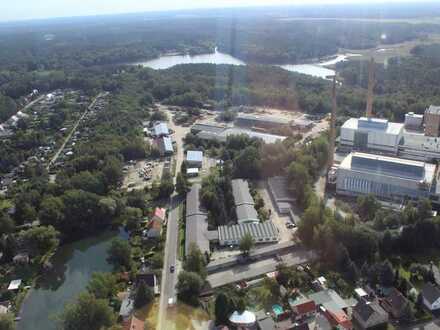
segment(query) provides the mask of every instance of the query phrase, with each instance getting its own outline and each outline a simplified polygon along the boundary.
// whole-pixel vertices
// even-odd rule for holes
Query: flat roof
[[[403,123],[390,122],[385,119],[360,117],[362,118],[351,118],[346,121],[342,126],[342,128],[348,129],[368,131],[381,131],[387,134],[394,135],[399,135],[404,127]]]
[[[199,192],[200,194],[201,185],[197,183],[191,186],[191,190],[187,193],[186,200],[186,218],[185,241],[185,253],[188,254],[191,243],[194,243],[202,252],[209,251],[209,244],[207,216],[206,212],[201,210],[200,199]]]
[[[433,182],[436,166],[436,165],[414,160],[410,160],[393,157],[372,154],[357,152],[348,154],[345,159],[341,162],[340,167],[341,168],[356,170],[385,175],[406,178],[414,180],[423,180],[429,182]]]
[[[290,120],[283,118],[276,117],[264,115],[260,115],[246,114],[241,113],[236,116],[237,121],[238,120],[249,120],[256,121],[273,123],[280,124],[289,124]]]
[[[163,137],[162,136],[162,141],[164,149],[164,151],[168,152],[172,152],[174,151],[171,138],[167,136]]]
[[[192,162],[202,162],[203,160],[203,152],[201,151],[194,151],[190,150],[192,151],[187,151],[187,153],[186,160]]]
[[[224,241],[229,241],[233,240],[238,241],[248,232],[255,240],[264,240],[267,238],[279,237],[278,229],[276,227],[271,221],[267,221],[262,223],[251,223],[241,224],[229,226],[219,226],[218,229],[219,236],[219,240]]]
[[[167,124],[164,122],[160,122],[155,125],[154,128],[155,135],[159,136],[160,135],[169,135],[169,130]]]

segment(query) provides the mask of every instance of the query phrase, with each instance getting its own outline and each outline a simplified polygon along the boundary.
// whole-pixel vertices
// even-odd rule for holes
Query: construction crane
[[[374,81],[374,70],[375,62],[373,57],[372,56],[369,64],[368,81],[368,91],[367,98],[366,113],[366,117],[369,118],[373,117],[373,91],[375,82]]]
[[[334,163],[335,139],[336,141],[336,113],[337,109],[336,92],[336,76],[333,77],[332,96],[332,107],[330,125],[329,147],[328,166],[327,171],[330,171]]]

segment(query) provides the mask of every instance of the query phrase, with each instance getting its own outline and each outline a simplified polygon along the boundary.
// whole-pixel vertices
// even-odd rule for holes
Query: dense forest
[[[422,113],[430,104],[440,104],[440,44],[417,46],[412,50],[413,56],[397,58],[392,58],[385,64],[376,64],[375,69],[375,86],[374,91],[375,95],[374,110],[379,116],[383,116],[395,120],[402,121],[406,112],[411,111],[418,113]],[[347,89],[363,89],[367,88],[368,80],[368,63],[365,61],[351,61],[338,64],[338,69]]]

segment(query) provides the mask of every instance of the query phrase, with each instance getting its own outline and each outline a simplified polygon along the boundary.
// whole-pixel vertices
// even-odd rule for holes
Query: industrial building
[[[191,244],[195,244],[199,248],[201,252],[206,253],[204,252],[210,253],[210,248],[208,234],[208,230],[207,213],[201,209],[199,193],[200,193],[201,185],[199,184],[193,184],[190,191],[187,193],[186,202],[186,219],[185,242],[185,254],[187,255],[189,251]]]
[[[246,135],[251,138],[255,138],[260,139],[267,144],[274,143],[285,140],[287,138],[284,136],[253,131],[251,130],[233,127],[231,128],[227,128],[220,131],[201,131],[196,135],[200,138],[204,140],[208,140],[222,142],[226,142],[228,137],[228,136],[241,135]]]
[[[359,118],[349,118],[342,126],[339,141],[339,146],[341,151],[359,151],[375,153],[417,160],[426,161],[440,160],[440,127],[440,107],[430,106],[423,115],[411,113],[405,114],[405,123],[398,123],[390,122],[386,119],[370,118],[363,117]]]
[[[336,188],[337,193],[341,195],[355,196],[366,194],[373,194],[379,198],[389,200],[396,200],[400,201],[406,198],[416,199],[422,197],[429,197],[437,194],[437,187],[435,177],[436,169],[436,165],[414,160],[406,160],[399,158],[355,152],[349,154],[341,163],[337,171]]]
[[[167,123],[163,122],[158,122],[160,123],[156,123],[153,128],[153,135],[156,137],[168,136],[170,134]]]
[[[270,129],[275,128],[290,127],[290,120],[271,116],[266,116],[246,114],[239,114],[236,116],[235,123],[236,125],[242,127],[250,127],[248,128],[254,127]]]
[[[162,137],[156,140],[156,144],[159,150],[161,156],[163,156],[172,155],[174,152],[174,150],[171,138],[167,136],[162,136]]]
[[[365,151],[365,150],[381,152],[393,154],[397,154],[399,143],[402,137],[403,133],[404,124],[390,122],[386,119],[370,118],[363,117],[359,118],[350,118],[341,126],[340,141],[341,147],[357,150]]]
[[[239,224],[250,223],[256,223],[260,222],[257,211],[255,209],[255,204],[252,196],[249,191],[249,187],[248,182],[242,179],[233,179],[232,182],[232,189],[236,211],[237,221]]]
[[[274,224],[270,221],[267,221],[263,223],[251,223],[241,224],[229,226],[218,226],[218,238],[220,246],[234,245],[238,245],[245,234],[250,234],[254,239],[256,243],[273,243],[279,241],[279,234],[278,230]]]
[[[272,177],[267,180],[270,194],[277,208],[277,211],[281,214],[289,214],[292,210],[292,205],[295,201],[288,189],[288,184],[287,177],[279,176],[275,176],[277,177]]]

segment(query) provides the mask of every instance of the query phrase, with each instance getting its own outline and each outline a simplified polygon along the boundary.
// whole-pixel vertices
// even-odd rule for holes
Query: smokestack
[[[373,57],[372,56],[369,64],[368,81],[368,91],[367,98],[366,113],[366,117],[370,119],[373,115],[373,99],[374,79],[374,66],[375,62]]]
[[[329,156],[328,157],[328,170],[330,170],[333,165],[334,161],[335,142],[336,136],[336,112],[337,108],[336,95],[336,74],[333,78],[332,95],[332,110],[331,112],[330,131]]]

